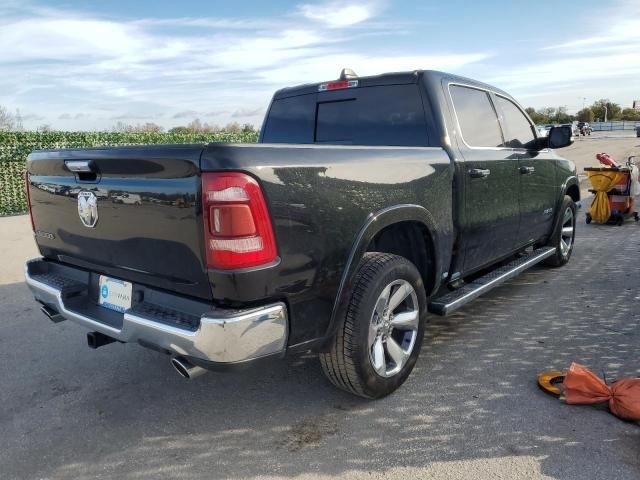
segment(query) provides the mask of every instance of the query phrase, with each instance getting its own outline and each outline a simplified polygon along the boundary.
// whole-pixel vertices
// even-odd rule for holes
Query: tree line
[[[640,110],[636,110],[632,108],[627,108],[623,109],[620,105],[607,99],[601,99],[596,101],[590,106],[585,107],[574,115],[568,114],[566,107],[545,107],[537,109],[530,107],[525,110],[536,124],[556,124],[569,123],[576,120],[591,123],[597,121],[616,121],[620,120],[631,121],[640,121]]]
[[[174,127],[168,130],[168,133],[229,133],[233,134],[246,133],[254,133],[257,131],[253,125],[247,123],[242,125],[237,122],[232,122],[225,125],[226,126],[211,125],[198,119],[195,119],[186,125]],[[152,122],[148,122],[134,125],[122,122],[118,122],[112,127],[112,131],[117,132],[146,133],[161,133],[165,131],[164,127]]]
[[[187,134],[206,134],[217,133],[240,134],[249,134],[258,132],[252,124],[240,124],[236,122],[229,123],[224,126],[212,125],[197,119],[195,119],[186,125],[174,127],[168,130],[168,133]],[[133,124],[118,121],[110,130],[117,133],[161,133],[165,132],[165,128],[153,122]],[[16,116],[10,113],[7,109],[0,105],[0,131],[9,131],[20,130],[19,122]],[[44,124],[36,128],[36,131],[45,132],[55,131],[49,124]]]
[[[635,121],[640,121],[640,111],[632,108],[622,108],[619,104],[612,102],[608,99],[601,99],[573,115],[568,113],[566,107],[545,107],[537,109],[530,107],[525,109],[535,124],[556,124],[569,123],[576,120],[591,123],[595,121],[614,121],[618,120]],[[229,133],[233,134],[246,133],[256,133],[256,128],[250,124],[240,124],[236,122],[229,123],[225,126],[211,125],[196,118],[186,125],[174,127],[168,130],[168,133]],[[152,122],[137,124],[130,124],[120,121],[111,128],[112,132],[131,133],[161,133],[165,131],[164,127]],[[0,131],[11,131],[17,128],[16,117],[0,105]],[[36,131],[50,131],[54,130],[48,125],[41,125]]]

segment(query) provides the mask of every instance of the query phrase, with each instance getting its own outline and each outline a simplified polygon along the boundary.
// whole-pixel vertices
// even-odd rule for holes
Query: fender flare
[[[554,215],[553,222],[551,226],[551,230],[549,233],[549,237],[553,234],[556,224],[558,220],[558,216],[561,214],[560,211],[564,198],[569,187],[574,185],[578,187],[579,192],[579,181],[576,175],[572,175],[567,177],[563,183],[560,188],[560,193],[556,202],[556,206],[554,210]]]
[[[576,175],[571,175],[566,178],[562,184],[559,189],[559,193],[554,210],[553,215],[553,221],[551,225],[551,231],[549,232],[549,236],[552,236],[557,220],[558,222],[558,215],[560,215],[560,211],[564,198],[569,187],[573,185],[577,186],[579,191],[579,181]]]
[[[552,225],[555,226],[557,219],[560,214],[560,209],[565,196],[570,186],[574,185],[579,189],[579,181],[577,177],[572,175],[565,180],[560,189],[560,194],[557,200],[556,208],[555,210],[554,221]]]
[[[344,313],[346,306],[345,299],[350,297],[352,292],[351,286],[359,264],[373,238],[386,227],[398,223],[408,221],[414,221],[422,224],[427,230],[433,244],[434,274],[434,291],[438,286],[441,278],[442,264],[438,251],[440,240],[433,217],[427,209],[419,205],[411,204],[401,204],[383,209],[368,216],[366,221],[360,230],[353,244],[342,274],[336,295],[329,324],[322,343],[331,339],[337,328],[340,315]]]
[[[569,187],[574,185],[578,187],[578,191],[580,186],[579,184],[579,180],[576,176],[572,175],[566,179],[561,187],[560,191],[561,195],[560,196],[559,203],[561,203]]]

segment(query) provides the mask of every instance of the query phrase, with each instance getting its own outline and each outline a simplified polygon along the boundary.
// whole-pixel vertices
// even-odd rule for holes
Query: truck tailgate
[[[37,243],[43,256],[120,278],[207,299],[211,299],[211,291],[203,261],[202,219],[200,209],[200,188],[199,163],[203,145],[166,145],[162,146],[125,147],[99,149],[43,151],[32,153],[28,159],[31,204]],[[89,172],[74,172],[69,169],[84,163]]]

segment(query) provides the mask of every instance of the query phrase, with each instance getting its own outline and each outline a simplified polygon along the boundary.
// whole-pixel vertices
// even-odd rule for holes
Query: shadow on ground
[[[566,368],[571,361],[583,362],[608,379],[640,374],[640,281],[636,264],[640,247],[640,226],[629,224],[624,227],[582,226],[573,260],[563,269],[536,268],[448,318],[432,318],[418,365],[406,385],[397,393],[376,403],[360,400],[333,389],[323,378],[316,357],[308,355],[236,374],[209,374],[191,382],[179,378],[162,355],[131,345],[114,344],[93,352],[84,346],[84,330],[68,322],[56,325],[45,322],[23,284],[0,285],[2,328],[0,332],[0,462],[4,478],[199,478],[276,476],[291,477],[305,474],[384,473],[398,467],[424,468],[432,463],[508,457],[533,457],[537,466],[528,476],[547,475],[554,478],[638,478],[640,474],[640,429],[637,424],[622,422],[601,408],[568,406],[536,389],[536,373],[551,368]]]

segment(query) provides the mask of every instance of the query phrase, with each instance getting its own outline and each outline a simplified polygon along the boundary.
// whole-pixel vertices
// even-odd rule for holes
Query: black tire
[[[586,223],[589,224],[592,222],[592,218],[591,215],[587,213],[586,216]]]
[[[347,307],[346,314],[329,346],[328,351],[320,354],[320,362],[324,373],[335,386],[352,394],[371,399],[387,396],[403,384],[411,372],[420,353],[427,313],[427,301],[422,278],[416,267],[404,257],[384,253],[372,252],[366,254],[361,262],[355,279],[351,298]],[[386,288],[390,287],[389,293],[393,291],[392,285],[399,282],[403,285],[409,284],[415,293],[415,297],[411,293],[411,303],[417,302],[417,325],[414,338],[412,331],[399,334],[411,334],[413,346],[399,371],[391,376],[385,376],[378,373],[373,365],[374,347],[370,346],[372,325],[382,325],[377,323],[380,319],[375,312]],[[386,356],[387,350],[381,350],[385,370],[393,361],[392,356]],[[393,311],[386,324],[393,323]],[[400,345],[407,340],[405,336]],[[394,334],[389,332],[389,339]]]
[[[556,248],[556,252],[544,261],[545,264],[552,267],[560,267],[568,263],[572,253],[575,242],[576,215],[577,209],[575,202],[569,196],[565,196],[557,216],[553,232],[548,242],[547,246],[551,246]],[[572,232],[571,241],[568,250],[564,249],[562,245],[563,239],[563,227],[565,227],[566,219],[565,215],[568,209],[571,211],[572,219]],[[587,216],[587,224],[591,219]]]

